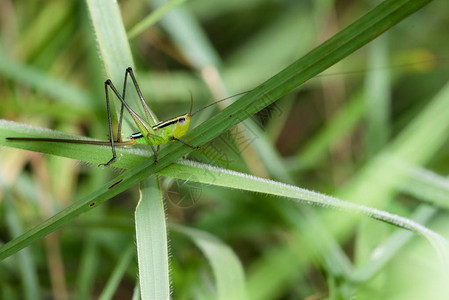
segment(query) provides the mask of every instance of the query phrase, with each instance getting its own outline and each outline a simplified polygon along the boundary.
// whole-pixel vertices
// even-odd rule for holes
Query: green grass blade
[[[36,269],[30,249],[26,249],[20,253],[15,258],[22,281],[23,293],[24,299],[40,299],[39,294],[39,284]],[[16,237],[23,233],[23,230],[21,222],[8,191],[6,188],[2,188],[4,211],[6,223],[12,237]]]
[[[40,137],[85,140],[92,140],[85,137],[76,136],[52,130],[41,128],[4,120],[0,120],[0,146],[14,147],[20,149],[61,156],[79,160],[96,164],[108,162],[111,157],[111,148],[107,146],[102,146],[75,144],[54,143],[44,142],[19,142],[6,140],[6,137]],[[152,154],[148,149],[130,148],[117,148],[118,161],[113,166],[123,168],[130,168],[138,163],[151,156]],[[122,155],[124,159],[119,159]]]
[[[372,71],[369,72],[366,80],[366,86],[364,98],[365,99],[366,133],[366,152],[368,157],[372,157],[376,153],[388,142],[390,133],[390,126],[389,121],[391,113],[390,111],[391,101],[389,86],[390,82],[389,72],[386,67],[388,64],[387,50],[388,44],[387,35],[378,39],[370,46],[369,67]]]
[[[74,299],[79,300],[88,299],[95,280],[95,276],[96,270],[98,266],[98,255],[97,244],[93,237],[94,236],[88,236],[84,244],[83,251],[81,254],[77,277],[76,286],[76,296]]]
[[[104,65],[107,77],[111,80],[119,92],[122,92],[125,73],[126,68],[131,67],[135,70],[130,48],[122,20],[118,4],[116,1],[110,0],[99,1],[91,0],[87,0],[89,11],[94,28],[101,59]],[[126,100],[141,116],[145,115],[141,104],[131,80],[128,80],[127,87]],[[116,115],[118,115],[118,100],[111,96],[112,106],[116,108]],[[149,122],[157,123],[157,117],[150,111],[151,117]],[[130,125],[125,123],[125,130],[131,131]],[[126,119],[130,117],[125,113]]]
[[[201,250],[208,260],[213,271],[216,282],[217,295],[215,299],[223,300],[230,299],[241,300],[248,299],[245,288],[245,282],[243,268],[239,260],[230,247],[226,245],[217,238],[210,234],[200,230],[179,226],[172,226],[173,229],[188,236]]]
[[[136,237],[139,269],[139,276],[141,295],[142,299],[170,299],[170,292],[167,233],[163,198],[157,178],[149,178],[141,181],[141,196],[135,214]]]
[[[406,193],[424,201],[426,201],[435,206],[447,209],[449,208],[449,183],[447,177],[442,177],[428,170],[414,166],[405,166],[407,173],[407,179],[401,186],[401,190]]]
[[[391,197],[401,186],[407,178],[407,165],[421,165],[427,162],[445,142],[449,128],[449,120],[446,113],[449,109],[449,84],[447,84],[442,89],[427,106],[401,133],[396,139],[366,165],[350,183],[339,193],[339,197],[352,202],[360,203],[381,208],[385,207]],[[334,222],[334,216],[329,215],[327,221],[333,224],[332,230],[338,235],[342,234],[346,236],[348,232],[347,228],[355,223],[355,219],[347,218],[338,222]]]
[[[310,191],[293,186],[236,172],[194,162],[183,162],[176,165],[172,165],[158,173],[160,174],[186,180],[193,178],[197,178],[201,183],[243,190],[290,198],[299,203],[304,202],[311,204],[335,208],[357,214],[365,215],[371,218],[395,225],[395,226],[418,233],[427,238],[440,256],[443,265],[449,264],[449,244],[447,240],[438,234],[409,219],[370,207],[343,201],[334,197]]]
[[[267,251],[264,256],[259,259],[248,268],[247,283],[248,293],[251,300],[264,300],[275,299],[283,290],[288,283],[288,278],[299,278],[307,276],[306,271],[310,258],[304,255],[297,255],[303,251],[304,247],[302,239],[296,239],[282,244]]]
[[[78,109],[87,110],[95,108],[93,107],[92,100],[88,94],[82,90],[69,85],[65,82],[49,76],[44,72],[30,66],[26,66],[14,61],[13,59],[8,57],[0,50],[0,73],[4,77],[21,83],[22,85],[24,83],[31,87],[52,97],[57,100],[74,106]]]
[[[183,53],[187,58],[189,62],[199,70],[202,70],[204,67],[212,65],[214,66],[218,65],[219,59],[217,54],[209,42],[201,29],[199,24],[184,6],[180,6],[171,11],[162,18],[161,24],[180,48]],[[169,3],[165,0],[157,0],[155,1],[148,1],[149,5],[157,5],[161,6]]]
[[[349,103],[319,132],[313,137],[309,141],[286,165],[293,171],[300,170],[305,170],[316,166],[328,152],[328,150],[353,128],[355,127],[363,116],[365,109],[361,93],[356,93],[349,101]]]
[[[39,10],[39,14],[34,18],[30,18],[30,21],[23,30],[23,34],[19,42],[16,46],[19,50],[22,58],[27,61],[34,60],[41,55],[46,46],[51,43],[60,28],[64,26],[73,9],[74,3],[53,2],[46,5],[42,5],[41,10]]]
[[[134,67],[131,52],[123,25],[119,8],[117,2],[109,0],[101,1],[97,1],[87,0],[88,7],[90,15],[94,28],[100,55],[104,65],[107,76],[115,83],[119,91],[121,91],[123,86],[124,71],[125,71],[127,67]]]
[[[103,300],[113,299],[113,298],[121,279],[125,273],[125,272],[132,260],[134,256],[135,252],[135,246],[131,243],[124,251],[121,256],[121,257],[109,279],[106,285],[98,299]]]
[[[282,96],[364,45],[406,17],[430,2],[430,0],[387,0],[319,46],[297,61],[243,97],[215,116],[191,131],[184,139],[195,145],[203,145],[227,130],[274,102]],[[66,209],[28,231],[19,237],[5,244],[0,250],[0,260],[18,251],[38,239],[55,230],[65,224],[76,216],[91,209],[121,192],[145,178],[163,169],[192,150],[179,144],[170,144],[159,152],[160,159],[157,165],[154,165],[152,160],[146,160],[116,178],[89,195],[83,198]],[[5,144],[4,139],[0,143]]]
[[[182,5],[182,4],[188,0],[172,0],[168,1],[142,20],[131,29],[129,30],[128,34],[129,40],[134,38],[143,32],[143,31],[152,26],[156,23],[170,11],[178,6]]]
[[[370,259],[362,266],[355,270],[351,277],[350,281],[363,283],[369,280],[391,260],[394,255],[398,253],[401,248],[414,237],[413,233],[409,231],[402,231],[402,230],[394,233],[380,246],[376,248],[376,250],[372,252]],[[428,206],[422,205],[417,208],[412,219],[416,223],[423,224],[427,223],[436,213],[436,209]]]
[[[315,18],[311,17],[311,13],[317,10],[305,9],[300,5],[292,5],[288,13],[286,12],[282,17],[271,21],[270,26],[265,26],[247,41],[244,43],[226,59],[226,67],[223,71],[226,82],[240,90],[254,85],[263,80],[271,73],[277,72],[280,66],[290,62],[292,57],[298,53],[306,53],[317,44],[317,33],[325,29],[324,23],[314,21],[327,19],[330,11],[322,11],[316,14]],[[294,39],[297,35],[299,31],[302,38]]]
[[[133,293],[132,300],[139,300],[141,299],[140,294],[140,286],[138,282],[138,280],[136,284],[137,285],[135,285]]]
[[[365,109],[365,120],[366,133],[364,147],[366,159],[374,157],[385,145],[390,137],[390,126],[389,122],[390,118],[390,93],[389,89],[390,81],[389,71],[381,68],[388,65],[388,53],[387,34],[377,39],[370,45],[368,61],[368,69],[370,69],[365,80],[365,91],[364,95]],[[373,237],[372,232],[376,231],[375,224],[364,219],[358,226],[354,252],[355,254],[355,266],[367,260],[374,248],[383,241],[384,235],[377,230],[378,234]]]
[[[150,198],[146,190],[151,189],[147,182],[142,182],[142,198],[136,210],[136,235],[138,250],[138,255],[140,287],[143,299],[169,299],[168,259],[167,240],[164,210],[158,209],[157,205],[162,203],[162,198],[157,198],[157,203],[153,203],[154,198]],[[113,82],[120,92],[123,87],[122,80],[127,67],[134,67],[130,49],[118,5],[115,1],[97,1],[87,0],[89,9],[94,26],[102,59],[108,76]],[[126,97],[127,103],[132,103],[135,110],[143,116],[144,111],[150,125],[157,124],[158,118],[149,110],[144,110],[135,92],[127,92]],[[151,187],[152,195],[160,195],[160,188]],[[129,79],[127,86],[127,91],[136,90]],[[151,238],[147,234],[149,225],[152,233]],[[155,263],[160,264],[157,268],[153,267]],[[147,256],[153,254],[156,256]]]

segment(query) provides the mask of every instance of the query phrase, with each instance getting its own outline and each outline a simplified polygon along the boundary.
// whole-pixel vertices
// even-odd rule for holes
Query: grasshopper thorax
[[[153,129],[155,132],[162,130],[168,135],[166,136],[172,137],[179,138],[184,136],[187,132],[189,128],[191,119],[192,118],[190,114],[186,112],[186,114],[181,115],[171,119],[159,123],[154,126]]]

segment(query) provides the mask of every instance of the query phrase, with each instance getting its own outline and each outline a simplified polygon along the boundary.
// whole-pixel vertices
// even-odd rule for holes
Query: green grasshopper
[[[202,110],[232,97],[248,93],[248,91],[244,92],[219,100],[204,107],[192,113],[193,101],[191,96],[191,105],[190,112],[159,123],[152,113],[145,101],[131,67],[128,67],[125,72],[123,95],[120,95],[110,79],[105,81],[105,91],[109,128],[109,141],[92,141],[65,139],[43,138],[11,137],[7,137],[6,140],[17,141],[27,141],[54,142],[83,144],[111,146],[112,154],[112,158],[107,162],[98,166],[107,166],[112,164],[117,158],[115,146],[130,146],[138,144],[150,146],[154,154],[154,163],[157,163],[158,159],[157,155],[160,145],[165,144],[171,141],[178,141],[189,147],[200,150],[201,146],[194,146],[180,139],[186,134],[189,128],[191,119],[194,115]],[[146,115],[146,120],[140,116],[129,106],[125,100],[126,86],[129,74],[132,80]],[[110,88],[120,101],[121,105],[117,135],[117,139],[114,141],[109,95]],[[128,111],[140,131],[131,135],[127,141],[121,141],[121,130],[124,111],[124,107]]]

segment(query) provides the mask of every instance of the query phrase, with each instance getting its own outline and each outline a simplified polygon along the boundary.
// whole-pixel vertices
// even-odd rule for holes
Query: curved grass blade
[[[243,268],[239,260],[230,247],[226,245],[217,238],[206,232],[200,230],[174,225],[171,228],[189,237],[201,250],[208,260],[211,266],[216,281],[217,297],[213,299],[225,300],[228,299],[243,300],[248,299],[245,288],[245,282]]]
[[[208,165],[192,162],[183,162],[175,165],[172,165],[159,172],[159,174],[186,180],[193,178],[197,178],[201,183],[255,192],[290,198],[297,202],[336,208],[342,210],[357,214],[361,214],[380,221],[385,222],[410,231],[418,233],[427,238],[439,255],[446,272],[449,274],[447,266],[449,265],[449,243],[444,237],[409,219],[370,207],[343,201],[337,198],[304,189],[294,186],[256,177],[250,175],[228,170],[218,168]]]
[[[358,282],[362,283],[367,281],[373,277],[389,262],[394,255],[398,253],[403,246],[412,239],[413,233],[409,231],[402,231],[402,230],[394,233],[380,246],[372,252],[369,260],[362,266],[356,269],[352,275],[351,274],[350,283]],[[416,209],[413,217],[413,221],[422,224],[426,223],[438,212],[435,208],[425,205],[421,205]]]
[[[401,186],[401,191],[422,200],[426,201],[435,206],[445,209],[449,209],[449,181],[447,177],[440,176],[429,170],[415,166],[403,165],[407,174],[407,179]]]

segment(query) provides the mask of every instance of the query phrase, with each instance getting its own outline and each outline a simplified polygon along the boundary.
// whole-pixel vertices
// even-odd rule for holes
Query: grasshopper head
[[[177,117],[177,121],[175,125],[175,130],[174,128],[173,136],[176,138],[180,138],[184,136],[187,132],[189,128],[191,119],[192,117],[189,113]]]

